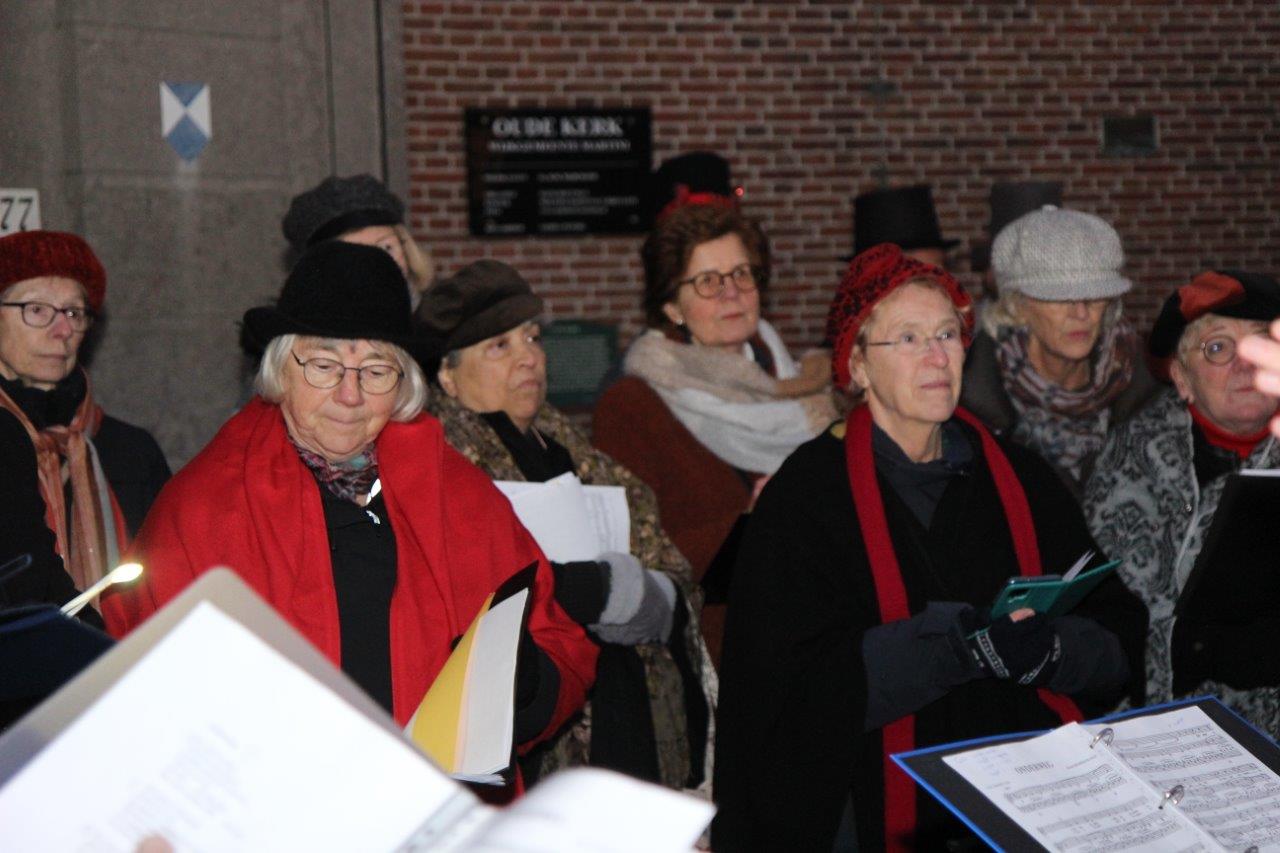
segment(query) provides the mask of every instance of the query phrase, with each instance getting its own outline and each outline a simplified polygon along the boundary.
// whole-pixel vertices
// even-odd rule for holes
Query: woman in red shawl
[[[1052,619],[1025,610],[991,621],[985,611],[1009,576],[1063,571],[1093,545],[1077,505],[1047,464],[1030,451],[999,442],[968,413],[957,408],[965,346],[972,327],[969,298],[947,272],[903,256],[897,245],[881,244],[853,259],[828,316],[828,337],[836,343],[833,366],[838,384],[861,395],[865,404],[791,455],[763,490],[745,535],[730,594],[717,731],[715,793],[719,808],[711,837],[716,850],[965,850],[967,832],[887,758],[893,752],[1005,732],[1041,729],[1104,710],[1123,696],[1141,667],[1144,607],[1114,576],[1071,614]]]
[[[134,554],[148,569],[143,584],[103,599],[108,628],[117,635],[127,632],[212,566],[229,565],[402,724],[406,723],[489,593],[532,562],[538,569],[517,675],[515,740],[525,747],[553,732],[581,706],[594,672],[596,649],[553,600],[550,566],[488,477],[447,446],[439,422],[421,413],[427,387],[414,359],[408,291],[396,263],[380,249],[331,240],[306,251],[290,274],[275,307],[251,309],[245,316],[245,329],[267,347],[255,382],[258,393],[163,490],[139,535]]]

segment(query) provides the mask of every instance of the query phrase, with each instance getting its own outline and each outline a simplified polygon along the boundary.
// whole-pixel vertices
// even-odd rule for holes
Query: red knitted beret
[[[963,332],[966,345],[971,337],[973,326],[971,299],[954,277],[941,268],[907,257],[897,245],[883,242],[853,257],[843,276],[829,311],[826,328],[826,339],[833,342],[833,373],[839,388],[847,388],[851,379],[848,362],[859,331],[874,306],[900,286],[911,281],[922,279],[937,283],[945,290],[964,318]]]
[[[104,268],[88,244],[80,237],[70,233],[51,231],[23,231],[0,237],[0,293],[15,283],[45,276],[60,276],[77,281],[85,288],[88,305],[95,313],[100,313],[105,296],[106,276]]]

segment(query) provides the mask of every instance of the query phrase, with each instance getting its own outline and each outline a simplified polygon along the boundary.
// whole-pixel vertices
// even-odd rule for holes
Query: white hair
[[[343,343],[345,339],[305,336],[294,334],[276,336],[267,346],[254,381],[254,390],[268,402],[278,404],[283,400],[285,391],[283,378],[287,360],[297,344],[327,347]],[[425,378],[417,362],[401,347],[382,341],[371,341],[396,361],[403,376],[396,389],[397,399],[390,420],[409,421],[421,413],[426,404],[428,391]]]

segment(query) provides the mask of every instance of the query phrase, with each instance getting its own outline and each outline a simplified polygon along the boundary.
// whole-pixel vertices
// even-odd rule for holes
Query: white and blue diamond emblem
[[[161,82],[160,93],[162,120],[162,135],[184,161],[191,161],[200,155],[212,137],[210,90],[208,84],[187,82]]]

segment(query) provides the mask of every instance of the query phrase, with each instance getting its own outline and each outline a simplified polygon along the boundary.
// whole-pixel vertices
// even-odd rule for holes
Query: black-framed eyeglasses
[[[717,298],[724,290],[726,280],[732,280],[739,291],[753,291],[758,287],[759,272],[749,264],[742,264],[727,272],[721,272],[713,270],[704,271],[690,277],[676,281],[677,286],[692,285],[698,296],[710,299]]]
[[[928,352],[931,343],[937,343],[941,349],[951,354],[957,352],[963,348],[963,339],[959,329],[946,329],[933,335],[926,335],[915,332],[904,332],[894,339],[887,341],[866,342],[864,346],[887,347],[895,347],[897,351],[909,356],[921,356]]]
[[[65,316],[72,329],[78,332],[86,331],[93,323],[96,315],[85,306],[69,306],[61,307],[39,301],[24,301],[22,302],[0,302],[0,306],[20,308],[23,322],[32,328],[47,328],[54,322],[59,313]]]
[[[394,366],[386,364],[375,364],[358,367],[349,367],[334,359],[319,357],[303,360],[290,350],[291,355],[302,368],[304,379],[312,386],[321,390],[337,387],[344,379],[349,370],[357,373],[359,387],[367,393],[375,395],[386,394],[396,388],[403,376],[403,372]]]

